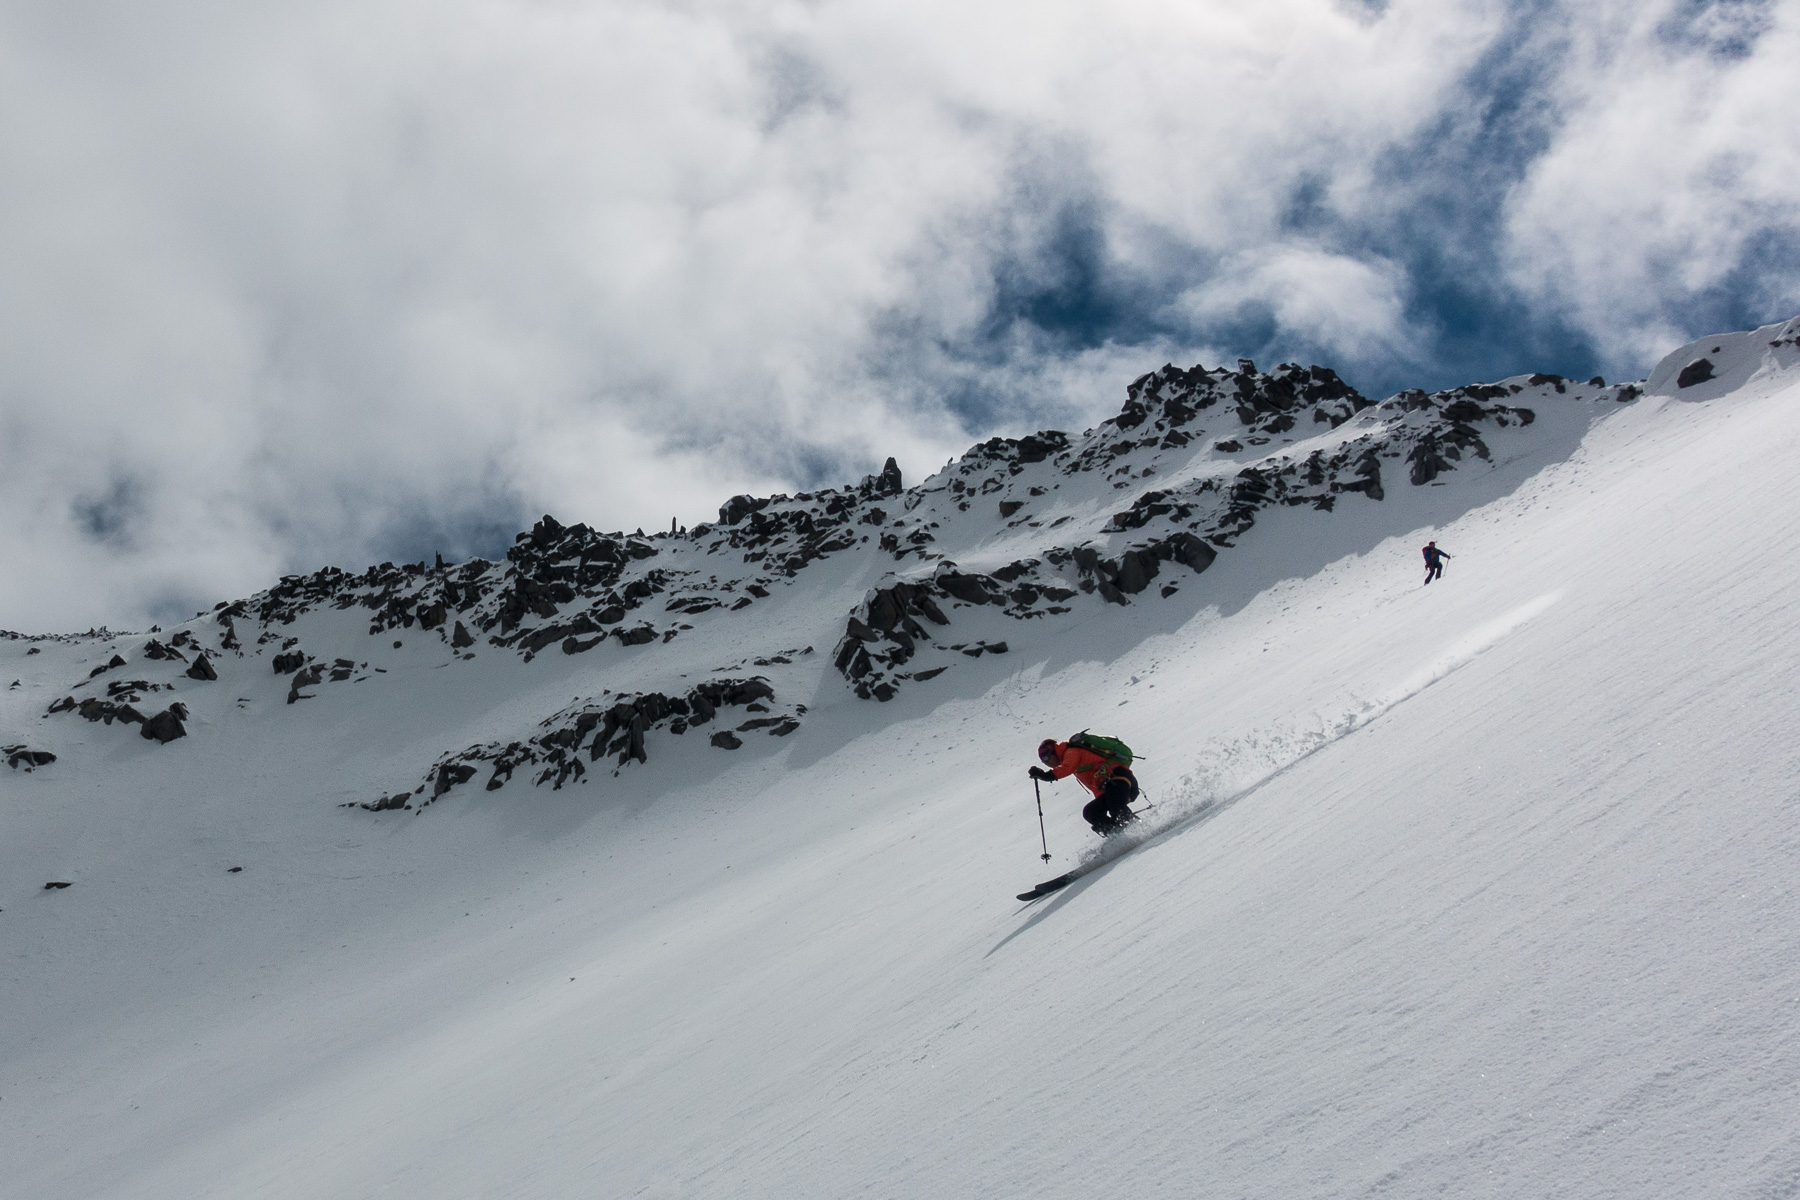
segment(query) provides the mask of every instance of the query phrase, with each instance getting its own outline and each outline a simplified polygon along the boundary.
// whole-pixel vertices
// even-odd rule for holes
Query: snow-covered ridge
[[[55,696],[45,714],[132,727],[164,744],[185,736],[192,714],[248,702],[272,672],[287,704],[331,699],[338,684],[375,682],[423,645],[443,657],[441,687],[483,687],[459,676],[481,651],[501,651],[528,665],[554,647],[564,656],[596,656],[573,677],[580,690],[493,738],[445,749],[416,782],[366,801],[365,808],[419,808],[485,773],[483,787],[499,789],[518,774],[559,789],[604,760],[611,771],[648,758],[653,744],[701,731],[709,748],[739,749],[743,735],[785,737],[800,727],[829,669],[857,699],[888,701],[906,687],[927,687],[966,660],[1001,654],[1114,606],[1170,601],[1241,542],[1271,508],[1331,513],[1341,504],[1381,504],[1398,488],[1446,487],[1499,460],[1556,458],[1594,421],[1646,394],[1720,395],[1799,356],[1800,320],[1698,341],[1671,354],[1641,386],[1536,374],[1430,393],[1412,389],[1373,403],[1325,367],[1162,368],[1131,382],[1120,414],[1077,436],[1054,430],[980,443],[922,483],[906,488],[895,463],[857,485],[789,496],[731,498],[715,523],[648,535],[563,525],[548,515],[519,537],[502,562],[379,564],[356,574],[327,566],[146,637],[89,631],[111,655]],[[798,607],[806,633],[773,635],[765,609]],[[45,752],[17,741],[6,752],[27,769]],[[833,599],[861,580],[860,600]]]

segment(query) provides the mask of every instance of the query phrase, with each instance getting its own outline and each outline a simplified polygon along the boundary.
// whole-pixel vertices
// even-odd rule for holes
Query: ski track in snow
[[[1152,805],[1133,827],[1081,852],[1074,869],[1082,873],[1071,886],[1024,903],[1030,908],[1050,899],[1046,912],[1071,898],[1080,882],[1136,850],[1163,841],[1226,812],[1306,760],[1362,730],[1468,664],[1553,606],[1563,595],[1559,590],[1540,596],[1470,631],[1382,696],[1330,718],[1320,717],[1316,727],[1248,737],[1202,752],[1200,763],[1161,799],[1144,795]],[[1262,771],[1246,782],[1246,771]]]

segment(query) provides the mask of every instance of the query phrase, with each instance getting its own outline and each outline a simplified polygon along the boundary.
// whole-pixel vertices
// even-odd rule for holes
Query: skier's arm
[[[1098,756],[1085,751],[1071,751],[1065,753],[1054,770],[1054,778],[1059,780],[1074,774],[1090,771],[1104,761]]]

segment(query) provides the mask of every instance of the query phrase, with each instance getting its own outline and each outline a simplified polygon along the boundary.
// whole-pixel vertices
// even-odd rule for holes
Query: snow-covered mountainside
[[[1637,385],[1531,376],[1372,403],[1323,367],[1160,369],[1131,384],[1121,413],[1091,432],[991,439],[909,489],[894,465],[850,488],[726,502],[716,524],[645,536],[540,520],[503,561],[321,570],[148,634],[0,635],[1,940],[0,1153],[21,1196],[1069,1195],[1792,1195],[1800,1171],[1800,959],[1795,959],[1795,605],[1800,320],[1684,346]],[[1038,739],[1090,727],[1132,742],[1151,809],[1104,847],[1082,824],[1073,782],[1043,790],[1047,867],[1027,767]],[[1028,908],[1011,894],[1081,862],[1099,869]],[[1418,547],[1433,537],[1453,556],[1441,581],[1422,589]]]
[[[565,704],[538,700],[478,741],[421,766],[425,782],[370,802],[393,808],[421,807],[479,776],[492,791],[523,769],[535,784],[587,782],[588,762],[645,762],[651,746],[704,727],[711,747],[738,749],[744,732],[784,738],[799,729],[828,664],[858,698],[884,701],[964,664],[1092,619],[1099,605],[1166,602],[1247,534],[1265,510],[1289,505],[1330,513],[1341,503],[1382,503],[1390,487],[1447,486],[1460,465],[1560,456],[1602,410],[1638,398],[1642,389],[1538,375],[1432,394],[1408,391],[1374,405],[1325,368],[1285,365],[1266,375],[1244,359],[1235,371],[1165,367],[1132,383],[1122,413],[1078,438],[1056,431],[980,444],[921,485],[906,490],[895,463],[855,487],[771,498],[733,497],[715,525],[648,536],[564,526],[548,515],[518,540],[504,562],[385,564],[354,574],[330,567],[144,637],[74,639],[81,665],[47,712],[134,729],[166,744],[195,721],[215,732],[226,708],[269,701],[340,703],[345,683],[392,695],[390,674],[425,650],[447,673],[432,684],[495,700],[489,674],[465,667],[482,653],[593,655],[577,671],[537,671],[586,690]],[[254,723],[229,736],[255,737]],[[107,661],[85,670],[91,652]]]

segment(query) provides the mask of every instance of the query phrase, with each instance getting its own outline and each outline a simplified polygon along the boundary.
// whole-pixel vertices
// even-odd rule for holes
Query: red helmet
[[[1057,742],[1053,739],[1045,739],[1038,748],[1038,755],[1041,761],[1048,765],[1055,765],[1060,760],[1057,751]]]

